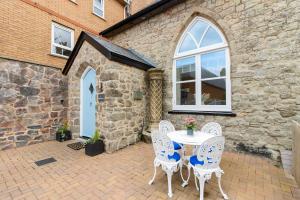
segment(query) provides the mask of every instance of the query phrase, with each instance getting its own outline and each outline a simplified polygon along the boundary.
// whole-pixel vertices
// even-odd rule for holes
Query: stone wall
[[[146,101],[147,97],[146,82],[146,72],[142,70],[115,62],[109,60],[88,43],[84,42],[68,74],[69,86],[69,106],[68,117],[74,136],[80,136],[80,80],[83,73],[88,66],[89,66],[95,69],[97,78],[96,87],[97,94],[105,94],[105,98],[104,102],[96,102],[96,128],[100,130],[101,134],[105,136],[106,151],[112,152],[125,146],[136,142],[138,138],[138,134],[142,132],[143,124],[146,114]],[[134,91],[139,91],[143,93],[143,97],[142,100],[134,100]]]
[[[66,118],[66,101],[67,87],[66,80],[62,75],[60,70],[44,66],[0,58],[0,150],[38,143],[47,140],[53,139],[57,128]]]
[[[237,117],[206,116],[196,115],[199,127],[209,121],[221,122],[226,140],[227,149],[248,151],[265,155],[274,159],[278,159],[280,148],[291,148],[292,142],[290,128],[292,119],[300,121],[300,58],[299,54],[300,48],[299,35],[300,1],[294,0],[283,1],[275,0],[249,0],[245,1],[239,0],[188,0],[176,6],[137,25],[111,38],[113,42],[128,48],[132,48],[150,58],[161,68],[165,70],[164,81],[164,101],[163,108],[164,118],[169,119],[179,128],[183,128],[182,119],[187,115],[179,115],[167,114],[172,108],[172,60],[178,40],[185,28],[195,16],[201,16],[207,18],[220,27],[227,39],[230,47],[232,96],[232,108]]]

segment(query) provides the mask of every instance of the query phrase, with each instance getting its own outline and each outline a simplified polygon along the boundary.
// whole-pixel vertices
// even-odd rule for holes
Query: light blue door
[[[96,71],[90,68],[87,72],[83,74],[82,80],[81,91],[81,98],[82,102],[81,111],[81,136],[91,137],[94,133],[96,128]]]

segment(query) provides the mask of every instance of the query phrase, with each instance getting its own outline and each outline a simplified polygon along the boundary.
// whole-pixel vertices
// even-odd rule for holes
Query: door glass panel
[[[189,82],[187,83],[177,83],[176,86],[176,101],[177,105],[195,105],[195,82]]]
[[[203,47],[216,44],[224,42],[222,40],[222,39],[215,29],[214,29],[211,27],[210,26],[204,37],[200,45],[200,47]]]
[[[206,25],[208,24],[202,21],[198,21],[195,25],[194,23],[194,26],[191,28],[190,33],[193,35],[197,42],[199,44],[202,37],[208,25]]]
[[[61,29],[57,27],[54,27],[54,41],[57,45],[58,44],[71,48],[71,33],[68,31]]]
[[[225,79],[216,79],[214,80],[209,80],[203,81],[201,82],[202,92],[202,100],[201,104],[204,105],[226,105],[226,83]]]
[[[179,52],[181,53],[183,52],[192,50],[197,48],[197,47],[194,41],[189,34],[186,34],[186,35],[181,45]]]
[[[191,58],[187,58],[179,60],[176,61],[176,80],[179,81],[195,80],[195,57],[189,57]]]
[[[201,55],[201,77],[204,78],[211,78],[215,77],[226,76],[226,59],[225,50],[220,50],[222,51],[217,51],[210,53],[208,53]]]

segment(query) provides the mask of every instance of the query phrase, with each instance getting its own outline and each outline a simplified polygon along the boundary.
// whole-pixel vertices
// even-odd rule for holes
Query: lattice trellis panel
[[[158,122],[161,120],[162,116],[162,80],[156,79],[150,81],[150,121],[153,122]]]
[[[157,123],[161,120],[162,116],[162,84],[163,70],[160,69],[157,69],[149,71],[150,91],[150,110],[149,108],[150,114],[150,122],[153,123]]]

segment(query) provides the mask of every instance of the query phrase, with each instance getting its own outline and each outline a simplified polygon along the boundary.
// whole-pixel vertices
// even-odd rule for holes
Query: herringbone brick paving
[[[153,174],[153,154],[152,145],[141,143],[136,144],[119,151],[112,154],[104,154],[94,157],[85,156],[83,150],[79,151],[75,151],[65,146],[68,143],[60,143],[53,141],[21,148],[4,151],[0,152],[0,200],[13,199],[24,199],[28,200],[41,199],[60,199],[67,200],[76,199],[89,200],[93,199],[120,200],[124,199],[133,200],[150,199],[148,200],[168,199],[167,192],[167,177],[159,170],[154,184],[149,187],[148,182]],[[255,156],[228,152],[225,151],[221,165],[225,172],[222,181],[224,189],[232,200],[293,200],[300,199],[300,191],[295,182],[291,179],[286,178],[282,169],[274,166],[266,159]],[[173,175],[173,200],[185,199],[188,200],[199,199],[192,177],[190,183],[186,188],[182,188],[179,174]],[[217,186],[216,179],[212,178],[206,186],[205,191],[205,199],[208,200],[222,199]],[[39,167],[34,164],[34,161],[46,158],[49,157],[54,157],[58,162]]]

